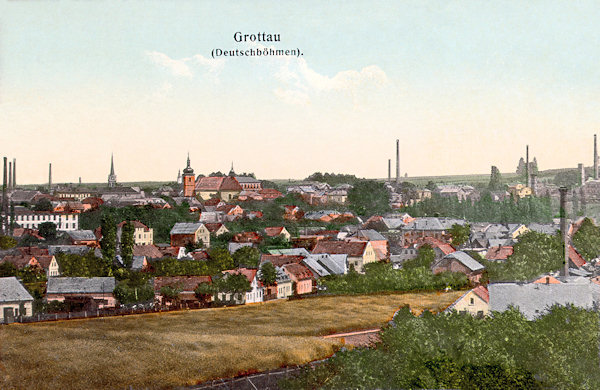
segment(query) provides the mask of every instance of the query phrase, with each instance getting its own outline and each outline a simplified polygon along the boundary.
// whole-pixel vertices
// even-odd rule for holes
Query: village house
[[[235,178],[242,188],[243,190],[252,191],[259,191],[262,189],[262,185],[261,181],[254,178],[255,177],[247,176],[235,176]]]
[[[21,283],[14,277],[0,277],[0,322],[4,322],[8,323],[13,322],[15,317],[20,316],[31,316],[33,313],[33,298]]]
[[[249,304],[250,303],[256,303],[263,302],[264,288],[262,284],[258,278],[257,269],[244,268],[240,268],[235,270],[228,270],[222,271],[226,278],[227,275],[241,274],[245,276],[250,283],[250,290],[246,292],[243,298],[243,303]],[[228,301],[233,298],[230,293],[218,293],[218,301]]]
[[[161,288],[169,286],[181,290],[178,295],[177,299],[178,303],[194,306],[198,304],[204,306],[213,299],[209,296],[200,299],[196,296],[195,291],[199,284],[204,283],[211,284],[212,280],[210,276],[164,276],[162,277],[155,277],[152,282],[155,294],[155,300],[163,305],[171,304],[174,302],[166,302],[161,293]]]
[[[369,241],[327,241],[319,240],[312,252],[314,254],[324,253],[333,254],[344,254],[348,256],[348,268],[353,267],[357,272],[362,273],[364,272],[364,266],[369,263],[376,262],[377,258],[375,251]]]
[[[319,278],[334,275],[345,275],[348,271],[348,254],[308,254],[301,262],[310,269],[314,277]]]
[[[219,206],[216,211],[219,212],[223,213],[225,221],[229,221],[230,222],[241,218],[244,216],[244,212],[243,208],[238,205],[229,205],[225,204],[227,205]]]
[[[468,313],[474,316],[487,316],[489,313],[489,294],[487,288],[484,286],[478,286],[466,292],[444,311],[446,312],[455,311],[462,313]]]
[[[290,220],[295,221],[300,220],[304,217],[304,213],[298,206],[292,205],[285,205],[284,208],[284,213],[283,218],[287,220]]]
[[[72,245],[83,245],[91,247],[95,247],[99,245],[98,241],[96,236],[92,230],[75,230],[66,232],[69,238]]]
[[[456,251],[445,256],[440,260],[432,265],[432,270],[435,275],[442,272],[460,272],[465,274],[472,283],[478,283],[484,270],[484,266],[478,262],[466,253],[462,251]]]
[[[284,299],[289,297],[293,295],[293,283],[291,279],[288,275],[283,269],[282,267],[275,267],[277,274],[276,282],[277,288],[277,299]]]
[[[228,176],[223,177],[198,177],[196,180],[195,190],[197,195],[206,200],[212,197],[216,196],[227,201],[235,199],[243,189],[239,182],[234,177]]]
[[[172,246],[182,247],[188,244],[195,244],[202,243],[205,248],[210,247],[210,232],[203,223],[191,223],[177,222],[170,231],[171,245]]]
[[[153,245],[134,245],[133,250],[133,256],[142,256],[149,260],[159,259],[163,257],[162,253],[157,246]]]
[[[77,277],[52,277],[48,279],[47,286],[46,299],[48,302],[55,301],[64,302],[71,311],[90,310],[112,307],[116,306],[116,300],[113,295],[113,291],[116,286],[114,277],[95,277],[91,278]]]
[[[485,256],[486,260],[494,262],[505,262],[513,253],[515,249],[511,246],[499,246],[495,247],[492,247],[488,249]]]
[[[258,191],[258,193],[262,196],[263,200],[273,200],[278,198],[283,197],[283,194],[279,191],[275,189],[268,188]]]
[[[287,240],[288,242],[291,238],[291,235],[287,230],[285,227],[281,226],[277,227],[266,227],[264,230],[266,236],[269,237],[276,237],[281,236]]]
[[[5,256],[0,260],[0,264],[3,263],[10,263],[14,265],[18,269],[22,269],[26,267],[41,267],[35,256],[26,254],[20,254],[16,255],[9,255]]]
[[[259,244],[262,240],[262,236],[256,232],[250,231],[246,231],[248,232],[242,232],[235,234],[233,238],[233,242],[242,243],[246,243]]]
[[[220,207],[227,205],[227,203],[223,201],[219,198],[218,197],[214,197],[208,199],[203,202],[203,206],[205,211],[215,211]]]
[[[378,260],[384,260],[389,258],[390,250],[388,241],[385,237],[375,230],[369,229],[362,229],[348,236],[347,240],[354,241],[369,241],[375,251]]]
[[[283,269],[290,278],[296,285],[296,289],[295,293],[299,295],[313,293],[313,282],[314,278],[312,273],[307,267],[302,264],[296,263],[290,263],[282,266]]]
[[[284,255],[278,254],[274,255],[270,254],[261,254],[260,263],[261,267],[265,262],[270,262],[276,267],[281,267],[287,264],[298,264],[302,262],[305,257],[301,255]]]
[[[139,221],[131,221],[134,227],[134,245],[153,245],[153,229],[147,226]],[[127,221],[123,221],[117,225],[117,241],[120,242],[123,228]]]
[[[422,218],[417,218],[401,227],[402,232],[405,244],[411,244],[422,238],[429,237],[440,240],[444,239],[446,232],[446,227],[441,222],[439,218],[431,217],[424,217]]]
[[[205,223],[206,228],[209,230],[210,234],[212,234],[218,237],[222,234],[226,233],[230,232],[229,231],[223,223]]]

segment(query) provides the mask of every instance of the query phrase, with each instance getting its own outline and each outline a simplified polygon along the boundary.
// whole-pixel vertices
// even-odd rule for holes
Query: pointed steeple
[[[189,152],[188,151],[187,164],[186,168],[184,168],[183,172],[184,176],[189,176],[194,175],[194,172],[191,166],[189,154]]]
[[[115,175],[114,170],[114,164],[113,153],[111,153],[111,164],[110,175]]]
[[[233,162],[232,160],[231,169],[228,175],[231,176],[236,176],[234,169]]]
[[[111,164],[110,173],[108,177],[108,186],[111,187],[116,187],[117,177],[114,171],[114,160],[112,152],[111,155]]]

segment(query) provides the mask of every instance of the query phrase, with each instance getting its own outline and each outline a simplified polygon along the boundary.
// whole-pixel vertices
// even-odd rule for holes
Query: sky
[[[487,173],[494,164],[503,172],[514,172],[529,143],[530,156],[537,158],[539,170],[593,164],[593,136],[600,123],[600,8],[598,1],[301,1],[167,1],[0,0],[0,155],[17,159],[17,183],[46,183],[50,161],[53,165],[53,182],[106,182],[113,153],[118,181],[174,181],[189,154],[195,173],[228,172],[233,162],[236,172],[254,172],[259,179],[301,179],[316,171],[354,174],[359,177],[386,178],[389,158],[394,175],[395,139],[401,140],[401,173],[411,176]],[[213,50],[260,49],[299,49],[302,56],[212,57]],[[235,42],[233,34],[280,34],[279,42]]]

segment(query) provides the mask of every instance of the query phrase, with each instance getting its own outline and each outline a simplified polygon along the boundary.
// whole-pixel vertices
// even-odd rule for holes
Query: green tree
[[[391,210],[390,203],[390,195],[383,183],[378,182],[371,180],[365,180],[356,183],[352,189],[348,191],[348,201],[351,209],[355,214],[363,216],[380,215],[387,213]]]
[[[50,200],[46,198],[41,198],[34,206],[34,210],[37,211],[52,211],[53,209],[52,204]]]
[[[577,231],[573,237],[573,243],[582,256],[588,261],[596,258],[600,256],[600,228],[596,227],[590,218],[585,218]]]
[[[224,270],[232,269],[234,262],[232,257],[228,250],[220,248],[215,248],[210,250],[209,255],[209,260],[207,261],[207,265],[216,272]]]
[[[273,264],[269,262],[265,262],[260,268],[260,272],[259,279],[265,286],[270,286],[275,284],[277,277],[277,272]]]
[[[179,297],[179,295],[183,289],[183,286],[179,284],[172,284],[174,285],[169,285],[161,287],[160,292],[161,295],[166,302],[177,302]]]
[[[110,214],[106,214],[106,215],[102,217],[101,224],[102,238],[100,242],[100,246],[102,251],[103,258],[107,266],[111,267],[115,258],[116,252],[116,227],[114,218]]]
[[[0,249],[4,250],[13,248],[17,245],[17,241],[15,238],[8,236],[0,236]]]
[[[433,249],[430,245],[424,243],[419,249],[416,258],[404,261],[403,265],[403,269],[426,268],[428,271],[435,258],[435,253]]]
[[[500,172],[496,166],[492,166],[491,169],[490,181],[488,185],[488,188],[493,191],[499,190],[503,188],[502,179]]]
[[[57,234],[57,225],[52,222],[44,222],[39,225],[38,231],[39,229],[39,234],[47,240],[52,240],[56,238]]]
[[[118,283],[113,292],[114,297],[122,304],[128,304],[140,302],[146,302],[154,300],[154,290],[152,286],[147,282],[141,285],[134,283],[131,284],[127,281],[122,281]]]
[[[452,245],[459,246],[466,242],[469,238],[471,233],[471,229],[469,224],[462,225],[458,224],[453,224],[449,231],[452,238]]]
[[[123,262],[124,267],[130,269],[133,263],[133,255],[134,239],[135,227],[131,221],[127,221],[122,228],[120,246],[121,255]]]
[[[257,248],[251,247],[242,247],[235,251],[232,256],[233,260],[233,266],[238,267],[242,265],[253,268],[258,266],[260,259],[261,254]]]
[[[111,271],[108,265],[100,258],[96,257],[93,250],[90,250],[87,254],[83,255],[63,253],[58,253],[56,257],[62,276],[71,277],[95,277],[110,276]]]
[[[4,277],[17,276],[18,274],[18,270],[15,265],[7,261],[0,263],[0,277]]]

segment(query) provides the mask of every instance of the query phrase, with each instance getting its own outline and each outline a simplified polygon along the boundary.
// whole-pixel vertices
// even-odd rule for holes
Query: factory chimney
[[[13,189],[16,189],[16,158],[13,158],[13,178],[12,183],[13,185]]]
[[[593,159],[594,169],[594,180],[597,180],[598,178],[598,163],[597,144],[597,138],[595,133],[594,136],[594,155]]]
[[[569,275],[569,261],[568,234],[568,230],[566,216],[566,205],[567,187],[559,187],[560,197],[560,208],[559,212],[560,218],[560,230],[562,235],[562,239],[564,247],[564,268],[562,273],[565,278]]]
[[[399,139],[397,139],[396,142],[396,184],[398,187],[400,180],[400,158],[399,143]]]
[[[13,187],[12,180],[12,163],[10,160],[8,163],[9,168],[8,171],[8,191],[11,191]]]
[[[48,190],[50,194],[52,187],[52,166],[50,162],[49,164],[49,185]]]
[[[1,230],[5,235],[7,232],[6,228],[7,226],[6,220],[7,216],[7,178],[7,157],[3,157],[3,174],[2,197],[2,205]]]
[[[579,180],[579,184],[580,186],[584,184],[585,182],[585,170],[583,162],[578,164]]]
[[[392,184],[391,183],[391,159],[388,159],[388,183]]]

